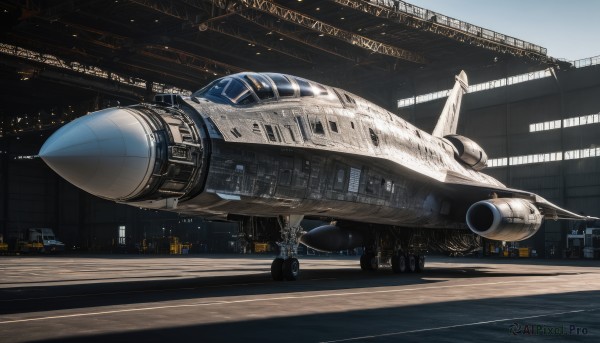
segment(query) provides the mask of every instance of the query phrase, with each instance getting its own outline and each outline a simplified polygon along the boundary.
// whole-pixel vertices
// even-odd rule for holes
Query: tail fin
[[[452,89],[434,130],[433,131],[432,135],[438,137],[443,137],[450,134],[456,134],[457,126],[460,110],[462,96],[468,91],[468,79],[465,72],[461,70],[460,74],[455,77],[456,83]]]

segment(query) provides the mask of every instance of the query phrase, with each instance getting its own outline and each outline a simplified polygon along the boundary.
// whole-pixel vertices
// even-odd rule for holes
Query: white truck
[[[18,250],[21,252],[39,252],[43,253],[60,252],[64,251],[65,247],[64,243],[57,240],[52,229],[48,228],[29,228],[28,231],[28,239],[25,241],[20,241],[18,244]]]

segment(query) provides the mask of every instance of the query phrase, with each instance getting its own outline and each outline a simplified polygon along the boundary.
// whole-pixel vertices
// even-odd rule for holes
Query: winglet
[[[462,96],[468,91],[468,79],[465,72],[461,71],[459,75],[455,76],[456,83],[450,93],[432,135],[440,138],[450,134],[456,134],[457,126],[460,110]]]

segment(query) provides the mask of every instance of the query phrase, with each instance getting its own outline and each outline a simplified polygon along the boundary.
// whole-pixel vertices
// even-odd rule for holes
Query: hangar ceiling
[[[381,0],[274,1],[262,0],[188,0],[34,1],[0,1],[0,75],[3,81],[0,90],[9,100],[0,109],[6,126],[7,118],[53,105],[78,106],[76,99],[86,99],[85,108],[91,100],[97,108],[107,97],[133,102],[164,90],[195,90],[214,78],[246,70],[290,73],[348,89],[380,103],[390,100],[395,89],[409,82],[416,74],[452,80],[451,75],[464,68],[489,69],[503,61],[527,70],[562,63],[548,56],[544,48],[399,1]]]

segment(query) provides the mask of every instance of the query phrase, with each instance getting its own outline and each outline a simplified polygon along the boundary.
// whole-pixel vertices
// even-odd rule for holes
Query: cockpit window
[[[231,79],[227,78],[225,78],[213,84],[210,88],[206,89],[206,93],[205,94],[213,96],[218,97],[222,96],[223,91],[228,84]]]
[[[337,92],[322,85],[299,77],[276,73],[263,73],[246,72],[228,76],[214,81],[193,94],[194,97],[204,97],[211,101],[224,104],[231,103],[238,105],[242,105],[253,104],[260,100],[272,100],[277,98],[277,94],[282,98],[299,96],[304,97],[311,97],[315,96],[327,100],[334,100],[336,93],[341,101],[349,103],[359,102],[346,94]]]
[[[298,85],[300,89],[300,96],[304,97],[305,96],[314,96],[314,92],[312,87],[308,81],[304,79],[298,77],[294,77],[294,78]]]
[[[228,77],[214,82],[197,92],[194,96],[206,96],[225,100],[226,99],[235,104],[242,105],[253,103],[255,100],[247,86],[244,83],[237,79]]]
[[[244,74],[244,78],[251,86],[258,97],[258,98],[262,100],[274,98],[274,93],[271,85],[269,81],[264,76],[257,74]]]
[[[265,74],[274,81],[276,87],[280,97],[291,97],[295,95],[295,89],[293,85],[289,79],[285,76],[281,74],[269,73]]]
[[[236,79],[231,79],[231,80],[222,93],[234,103],[239,104],[248,104],[254,102],[252,95],[246,85],[245,85],[240,81]]]
[[[319,84],[314,83],[313,85],[314,93],[318,95],[322,95],[327,96],[328,94],[328,93],[327,89],[323,86]]]

